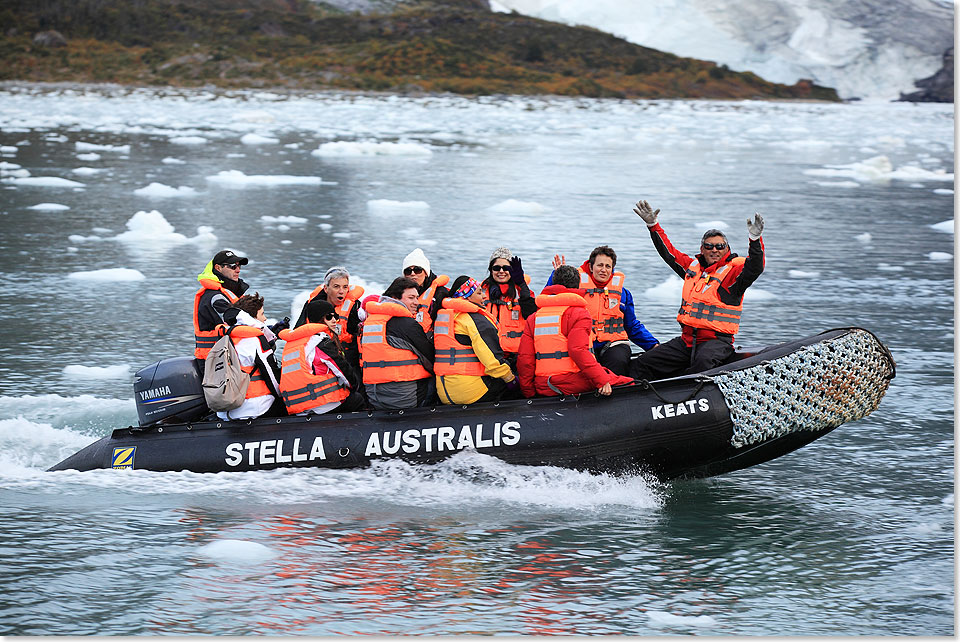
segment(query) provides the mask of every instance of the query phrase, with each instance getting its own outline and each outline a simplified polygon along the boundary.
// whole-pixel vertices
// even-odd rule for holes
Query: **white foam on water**
[[[224,170],[215,175],[206,177],[207,181],[220,186],[234,188],[257,187],[271,187],[289,185],[321,185],[323,180],[319,177],[307,176],[275,175],[247,175],[238,170]]]
[[[21,177],[16,176],[0,179],[4,182],[13,184],[18,186],[63,188],[84,187],[84,183],[79,182],[59,177],[40,176],[36,177],[31,176]]]
[[[427,202],[421,201],[399,201],[384,199],[368,200],[366,204],[369,213],[383,215],[394,214],[425,213],[430,210],[430,206]]]
[[[511,198],[500,202],[487,208],[488,212],[503,213],[511,212],[520,213],[542,213],[550,211],[552,208],[543,205],[537,202],[529,201],[524,201]]]
[[[246,563],[264,561],[274,558],[278,555],[274,550],[262,544],[246,540],[226,539],[212,542],[197,549],[199,555],[221,561],[233,561]]]
[[[197,191],[193,188],[186,186],[174,187],[156,182],[152,182],[148,186],[134,190],[134,195],[153,198],[163,198],[192,197],[197,195]]]
[[[98,144],[79,141],[75,143],[75,150],[86,152],[95,151],[101,151],[123,153],[129,153],[131,148],[130,144],[120,145]]]
[[[942,221],[942,222],[930,225],[931,228],[938,231],[948,233],[954,233],[955,229],[954,219],[950,219],[952,220]]]
[[[55,203],[41,203],[25,208],[29,210],[44,211],[63,211],[71,209],[66,205]]]
[[[953,259],[953,254],[948,253],[944,252],[931,252],[926,255],[932,261],[949,261]]]
[[[106,171],[105,169],[101,168],[81,167],[70,170],[74,173],[81,176],[90,176]]]
[[[170,138],[169,141],[172,144],[190,146],[196,146],[203,145],[210,141],[206,138],[198,136],[176,136]]]
[[[186,161],[177,158],[171,157],[166,157],[161,160],[161,163],[171,165],[179,165],[186,164]]]
[[[145,280],[146,277],[138,270],[129,268],[110,268],[90,271],[78,271],[69,274],[67,278],[74,280],[78,280],[90,282],[128,282]]]
[[[77,154],[76,157],[79,160],[86,162],[98,161],[102,158],[100,154],[94,152],[85,153]]]
[[[67,429],[58,429],[49,424],[32,421],[21,416],[7,419],[0,419],[0,480],[4,480],[4,486],[53,481],[43,472],[48,468],[70,454],[94,441],[92,437]]]
[[[805,278],[816,278],[820,276],[820,273],[816,271],[806,271],[794,269],[788,270],[788,275],[792,278],[804,279]]]
[[[652,625],[687,627],[711,627],[716,626],[720,623],[714,618],[707,615],[693,616],[677,615],[663,611],[647,611],[647,615]]]
[[[129,378],[130,374],[129,366],[125,364],[117,364],[109,366],[97,366],[69,365],[63,368],[63,374],[70,377],[86,379],[104,379]]]
[[[317,149],[312,151],[311,155],[319,157],[332,157],[351,158],[385,156],[404,156],[427,157],[431,156],[433,152],[429,147],[419,144],[411,143],[378,142],[366,141],[358,142],[342,141],[322,143]]]
[[[247,145],[275,144],[279,143],[279,139],[254,133],[247,133],[240,138],[240,143]]]
[[[264,215],[257,220],[266,225],[288,224],[297,225],[308,223],[308,218],[293,216],[274,216]]]

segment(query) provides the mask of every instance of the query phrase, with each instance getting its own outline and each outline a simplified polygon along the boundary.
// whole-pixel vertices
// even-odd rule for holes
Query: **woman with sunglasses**
[[[403,276],[417,283],[418,297],[418,306],[414,316],[428,335],[432,330],[433,322],[439,309],[439,301],[450,292],[446,286],[449,282],[449,275],[436,275],[431,270],[429,261],[421,249],[417,248],[404,258],[402,266]]]
[[[498,247],[491,255],[488,267],[488,275],[481,284],[483,307],[496,321],[502,350],[508,363],[515,369],[519,345],[526,319],[537,311],[537,306],[528,286],[531,278],[524,274],[520,257],[514,256],[507,247]]]
[[[710,229],[702,235],[699,255],[691,257],[674,248],[658,221],[659,208],[654,211],[647,201],[638,201],[634,211],[647,225],[655,247],[663,260],[684,280],[681,305],[677,318],[682,330],[681,335],[641,355],[634,361],[631,375],[638,379],[653,379],[700,372],[722,365],[732,356],[734,337],[739,330],[744,292],[764,270],[763,217],[757,212],[753,220],[747,219],[749,242],[748,256],[744,258],[732,253],[726,235],[718,229]]]
[[[289,414],[321,414],[331,412],[350,412],[362,409],[365,405],[365,400],[361,392],[362,381],[347,360],[338,337],[340,330],[340,316],[329,301],[319,299],[309,302],[305,307],[306,323],[292,329],[281,331],[280,338],[286,341],[282,357],[282,375],[280,383],[280,393]]]

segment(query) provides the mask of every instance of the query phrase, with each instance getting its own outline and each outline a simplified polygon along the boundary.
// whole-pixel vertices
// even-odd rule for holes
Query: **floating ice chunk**
[[[41,203],[25,208],[31,210],[44,211],[62,211],[71,209],[66,205],[55,203],[48,203],[44,202],[46,203]]]
[[[855,237],[856,240],[862,243],[868,243],[872,240],[872,236],[869,232],[865,232],[860,234]]]
[[[54,187],[58,188],[65,187],[85,187],[84,183],[58,177],[15,177],[2,179],[4,182],[13,183],[19,186],[44,187]]]
[[[72,377],[90,379],[104,379],[125,378],[129,376],[129,366],[123,364],[111,365],[113,366],[98,367],[78,365],[71,365],[64,367],[63,374]]]
[[[316,150],[311,151],[312,156],[323,157],[361,157],[384,156],[417,156],[426,157],[432,155],[432,151],[426,146],[414,143],[370,142],[360,142],[338,141],[321,144]]]
[[[860,186],[860,184],[854,181],[836,181],[832,182],[826,181],[815,181],[814,184],[825,187],[853,188],[856,188]]]
[[[14,146],[0,145],[0,153],[7,154],[15,154],[18,152],[18,148]]]
[[[175,165],[179,165],[186,164],[186,161],[177,158],[171,157],[164,157],[161,162],[164,164]]]
[[[777,299],[776,295],[769,291],[754,287],[749,287],[744,294],[744,301],[759,301]]]
[[[241,136],[240,142],[247,145],[271,144],[275,144],[279,143],[279,139],[253,133],[249,133]]]
[[[94,175],[106,170],[103,169],[87,167],[80,167],[78,168],[73,168],[72,172],[78,175]]]
[[[197,236],[190,238],[174,231],[173,227],[158,210],[148,211],[138,211],[126,223],[127,231],[116,236],[111,239],[124,243],[145,246],[151,249],[161,249],[165,246],[189,243],[196,244],[205,244],[216,240],[209,227],[203,226],[197,229]]]
[[[0,161],[0,171],[4,171],[11,170],[20,169],[21,165],[5,161]]]
[[[102,158],[100,154],[93,152],[85,153],[77,154],[76,159],[86,162],[98,161]]]
[[[295,142],[293,143],[289,143],[284,145],[285,148],[292,149],[298,149],[301,147],[301,143],[297,143]]]
[[[513,199],[508,199],[487,208],[487,211],[499,213],[513,212],[514,213],[545,213],[552,209],[539,203],[531,201],[524,201]]]
[[[353,235],[349,232],[337,232],[332,234],[333,237],[342,238],[349,238]]]
[[[67,252],[74,253],[78,252],[80,250],[76,247],[70,246],[69,245],[66,249]]]
[[[198,136],[179,136],[170,138],[169,142],[173,144],[193,146],[206,144],[208,141],[206,138]]]
[[[332,225],[327,223],[322,223],[317,226],[321,229],[321,230],[327,232],[331,230],[332,229]]]
[[[682,293],[683,280],[675,275],[671,275],[666,280],[655,286],[648,288],[643,292],[646,298],[664,302],[668,302],[672,303],[678,301]]]
[[[927,255],[930,260],[935,261],[948,261],[953,259],[953,255],[949,253],[943,252],[931,252]]]
[[[260,217],[259,221],[264,224],[270,225],[281,224],[304,224],[308,222],[308,219],[302,217],[292,216],[272,216],[266,215]]]
[[[275,557],[276,553],[267,546],[254,542],[229,539],[215,541],[201,547],[198,551],[203,556],[220,560],[232,560],[248,562],[264,561]]]
[[[930,225],[930,227],[937,231],[949,233],[954,233],[955,226],[953,218],[952,220],[943,221],[939,223]]]
[[[706,231],[710,229],[727,230],[729,227],[729,225],[723,221],[717,220],[710,221],[705,221],[695,222],[694,225],[698,230]]]
[[[207,176],[206,180],[221,186],[227,187],[242,188],[250,186],[257,187],[270,187],[286,185],[322,185],[321,177],[281,175],[246,175],[238,170],[224,170],[213,176]]]
[[[718,621],[714,618],[708,615],[694,616],[686,616],[676,615],[662,611],[647,611],[647,615],[651,622],[656,625],[677,626],[711,627],[717,625]]]
[[[134,190],[134,194],[140,196],[155,198],[192,197],[197,195],[196,190],[190,187],[182,186],[176,188],[159,183],[154,182],[145,187]]]
[[[98,235],[111,234],[113,230],[109,228],[101,227],[95,227],[91,230]]]
[[[815,278],[820,276],[820,273],[816,271],[806,271],[794,269],[788,270],[788,275],[792,278]]]
[[[886,263],[880,263],[876,268],[881,271],[896,272],[904,271],[904,267],[900,266],[892,266]]]
[[[232,120],[237,122],[260,123],[271,123],[275,122],[275,117],[269,112],[262,110],[245,110],[236,112],[231,116]]]
[[[418,245],[431,246],[435,246],[439,243],[437,241],[430,239],[415,239],[415,243]]]
[[[30,172],[25,169],[0,169],[0,177],[26,178],[30,176]]]
[[[933,189],[933,193],[940,195],[953,195],[955,190],[951,189],[943,188]]]
[[[111,282],[140,281],[145,279],[145,276],[137,270],[128,268],[112,268],[90,271],[80,271],[69,274],[67,278],[78,280],[100,282]]]
[[[82,243],[88,241],[99,241],[104,240],[99,236],[93,235],[89,236],[77,235],[69,235],[68,238],[69,241],[75,243]]]
[[[909,181],[953,181],[953,174],[940,169],[932,171],[910,165],[895,170],[888,156],[881,155],[872,157],[860,162],[842,165],[828,165],[824,168],[803,170],[804,175],[851,178],[859,182],[876,183],[887,183],[894,179]]]
[[[129,153],[131,148],[129,144],[122,145],[97,144],[79,141],[75,143],[76,150],[85,152],[94,151],[104,151],[122,153]]]
[[[427,202],[421,201],[399,201],[384,199],[367,201],[367,209],[370,213],[377,214],[406,213],[422,213],[430,210],[430,206]]]

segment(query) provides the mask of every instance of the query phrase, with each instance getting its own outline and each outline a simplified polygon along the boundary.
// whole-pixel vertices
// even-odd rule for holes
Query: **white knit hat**
[[[420,248],[416,248],[403,259],[401,270],[411,266],[418,266],[423,268],[428,275],[431,270],[429,261],[423,252]]]

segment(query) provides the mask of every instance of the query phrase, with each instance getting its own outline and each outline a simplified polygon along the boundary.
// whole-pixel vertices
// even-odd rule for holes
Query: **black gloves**
[[[286,316],[283,320],[276,323],[271,326],[268,326],[271,331],[276,335],[281,331],[285,329],[289,329],[290,325],[290,317]]]
[[[519,287],[525,285],[524,272],[522,266],[521,260],[519,256],[513,256],[510,261],[510,272],[511,278],[514,284]]]

